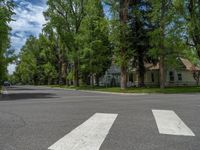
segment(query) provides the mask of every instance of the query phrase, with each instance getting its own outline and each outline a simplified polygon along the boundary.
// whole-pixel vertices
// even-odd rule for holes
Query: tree
[[[83,81],[87,82],[85,83],[89,85],[92,80],[91,84],[94,85],[93,81],[94,81],[93,77],[95,77],[98,85],[99,77],[102,76],[109,67],[111,63],[112,54],[109,41],[108,38],[108,21],[105,19],[103,11],[103,7],[100,1],[98,0],[88,0],[88,2],[86,8],[86,15],[83,20],[81,25],[80,32],[81,32],[80,37],[80,43],[82,43],[81,60],[81,72],[83,77]],[[90,79],[90,81],[88,77],[92,78]]]
[[[38,82],[37,73],[37,60],[39,55],[37,47],[37,39],[34,37],[32,36],[28,38],[24,46],[23,46],[19,55],[19,62],[17,64],[16,73],[15,73],[18,77],[20,82],[24,84],[36,84]]]
[[[165,45],[164,43],[165,39],[165,35],[166,27],[168,23],[169,20],[168,19],[169,15],[166,14],[172,14],[168,13],[171,7],[171,4],[168,4],[167,0],[160,1],[158,0],[155,2],[156,1],[152,2],[153,9],[152,16],[152,17],[155,21],[158,20],[158,28],[154,31],[152,33],[152,37],[155,36],[156,36],[157,43],[153,43],[153,40],[152,42],[155,47],[156,45],[156,53],[158,53],[159,61],[160,84],[160,88],[164,88],[165,86],[165,69],[164,71],[165,63],[164,65],[165,57]]]
[[[131,1],[130,5],[129,21],[131,31],[130,38],[131,47],[134,51],[132,61],[133,67],[137,68],[138,74],[138,86],[142,87],[143,85],[144,87],[144,82],[145,68],[144,63],[146,62],[150,62],[154,61],[148,56],[148,52],[150,48],[150,44],[149,42],[150,38],[148,33],[154,29],[154,28],[151,24],[149,16],[148,16],[151,11],[150,3],[148,1],[144,0],[139,0],[135,1]]]
[[[151,56],[159,60],[160,85],[160,89],[165,87],[165,77],[167,64],[171,63],[172,57],[174,61],[175,60],[177,59],[175,58],[181,55],[181,51],[185,49],[185,47],[184,42],[182,38],[183,32],[183,26],[182,26],[184,22],[181,18],[179,14],[176,9],[176,5],[175,5],[174,1],[162,0],[163,1],[157,0],[153,0],[149,2],[151,2],[152,10],[150,14],[152,24],[157,28],[150,32],[151,41],[150,41],[152,48],[149,53],[150,55]]]
[[[47,2],[48,6],[48,10],[44,13],[46,17],[47,20],[49,20],[52,26],[61,37],[62,43],[65,43],[70,53],[71,57],[73,61],[73,70],[74,84],[75,86],[79,86],[79,77],[80,49],[79,44],[77,41],[80,31],[80,27],[83,19],[85,15],[85,6],[87,2],[87,0],[72,0],[64,1],[60,0],[56,1],[52,0],[48,0]]]
[[[120,78],[121,89],[125,89],[127,86],[127,73],[128,65],[132,57],[133,51],[130,47],[130,27],[128,23],[128,17],[129,7],[131,0],[119,0],[115,1],[105,1],[105,3],[111,6],[112,13],[111,26],[111,37],[110,35],[111,44],[113,45],[114,49],[114,59],[117,64],[119,64],[121,72],[121,80]]]
[[[200,70],[194,70],[192,71],[193,75],[194,80],[195,79],[197,86],[199,85],[200,77]]]
[[[13,1],[9,0],[0,0],[0,87],[1,87],[3,79],[5,76],[7,69],[7,65],[8,65],[7,61],[5,57],[5,53],[7,53],[7,49],[8,49],[10,45],[9,35],[11,28],[9,26],[9,22],[13,21],[12,20],[13,10],[14,5]]]
[[[199,0],[187,0],[183,1],[179,0],[176,0],[176,5],[178,9],[178,11],[182,16],[182,18],[185,22],[185,32],[184,37],[188,46],[192,49],[194,48],[196,51],[198,57],[200,58],[200,26],[199,28],[200,20],[200,5]]]
[[[59,68],[58,51],[56,51],[55,46],[56,41],[52,40],[53,38],[54,40],[54,34],[52,35],[45,32],[46,33],[40,34],[40,35],[37,41],[38,47],[38,51],[39,55],[35,57],[37,57],[37,78],[38,84],[49,84],[47,85],[58,83],[56,84],[60,83],[59,81],[60,77],[58,77]]]
[[[98,85],[98,78],[104,73],[110,65],[112,57],[112,55],[108,38],[108,22],[104,16],[102,3],[98,0],[88,0],[88,2],[80,3],[80,1],[72,0],[67,2],[61,1],[57,1],[57,2],[49,0],[48,2],[49,8],[44,14],[48,21],[43,29],[43,33],[38,38],[30,37],[25,44],[19,57],[19,61],[16,73],[21,82],[25,83],[26,82],[30,84],[65,84],[67,79],[67,85],[74,77],[74,85],[79,86],[79,78],[82,77],[82,81],[87,81],[85,80],[88,76],[95,77]],[[33,63],[29,65],[27,58]],[[25,77],[30,76],[30,81]],[[27,69],[31,67],[31,70]]]
[[[58,79],[57,83],[61,85],[64,84],[66,84],[66,77],[68,62],[68,52],[66,47],[62,40],[63,36],[62,32],[60,33],[58,33],[56,29],[55,31],[53,27],[52,29],[51,23],[48,23],[43,30],[44,32],[43,38],[44,40],[43,44],[44,44],[47,46],[43,48],[45,52],[48,48],[48,51],[49,52],[45,54],[47,55],[43,55],[48,59],[44,59],[51,64],[56,64],[55,67],[55,68],[57,72]],[[54,55],[50,55],[51,58],[48,57],[48,54],[49,53],[52,54]]]
[[[16,73],[15,71],[16,80],[17,78],[19,83],[20,82],[24,84],[31,84],[38,85],[49,84],[47,85],[54,84],[59,84],[60,82],[62,73],[60,73],[60,51],[57,49],[58,45],[57,39],[55,33],[50,31],[47,32],[47,31],[42,34],[41,33],[38,39],[32,36],[29,37],[26,42],[24,46],[23,46],[19,55],[19,60],[17,64]]]

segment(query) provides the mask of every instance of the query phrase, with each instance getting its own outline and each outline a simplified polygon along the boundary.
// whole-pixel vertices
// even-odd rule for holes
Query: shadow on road
[[[15,93],[13,94],[11,93],[7,95],[0,95],[0,101],[13,101],[18,100],[33,99],[42,99],[53,98],[57,98],[55,94],[47,93]]]

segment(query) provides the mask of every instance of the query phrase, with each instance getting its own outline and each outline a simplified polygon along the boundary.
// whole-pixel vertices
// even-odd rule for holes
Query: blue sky
[[[47,7],[46,4],[46,0],[14,0],[14,1],[16,4],[17,5],[14,10],[16,14],[13,17],[15,21],[11,22],[10,25],[12,27],[11,38],[11,47],[16,50],[16,53],[20,53],[19,52],[21,48],[24,44],[27,38],[31,35],[33,35],[37,37],[41,31],[43,24],[45,24],[45,20],[43,16],[43,11],[45,11]],[[11,65],[8,67],[9,73],[12,73],[14,70],[15,69],[15,65]]]
[[[25,42],[28,36],[32,35],[39,36],[37,35],[41,32],[42,26],[45,22],[45,20],[43,16],[43,11],[45,11],[46,7],[46,3],[45,5],[46,0],[13,0],[15,1],[17,5],[15,9],[16,16],[15,14],[14,19],[16,21],[14,21],[10,24],[12,28],[11,44],[14,49],[16,49],[17,54],[18,53],[20,49]]]

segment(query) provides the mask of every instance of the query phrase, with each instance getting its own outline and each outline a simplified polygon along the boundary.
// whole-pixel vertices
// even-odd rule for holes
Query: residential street
[[[176,150],[200,150],[200,94],[161,94],[127,95],[96,93],[81,91],[71,90],[55,89],[44,87],[19,86],[7,88],[8,92],[0,98],[0,150],[89,150]]]

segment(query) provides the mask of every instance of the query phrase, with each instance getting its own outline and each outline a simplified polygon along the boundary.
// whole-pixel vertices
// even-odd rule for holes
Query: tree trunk
[[[94,76],[96,77],[96,85],[99,86],[99,76],[98,75]]]
[[[63,63],[62,52],[60,48],[58,48],[59,52],[59,62],[58,66],[59,64],[59,69],[58,80],[58,84],[61,85],[63,84],[62,79],[62,74],[63,70],[62,72]],[[58,46],[57,45],[57,47],[58,47]]]
[[[90,84],[93,88],[94,84],[94,75],[92,73],[90,76]]]
[[[196,81],[196,85],[199,86],[200,76],[200,71],[194,71],[193,73],[193,77]]]
[[[121,89],[126,89],[127,87],[127,69],[126,65],[123,65],[122,63],[121,68],[121,82],[120,80],[121,84]]]
[[[67,77],[67,76],[69,73],[70,72],[69,63],[70,62],[66,61],[66,78],[65,76],[66,80],[66,85],[69,86],[70,86],[70,82],[68,78]]]
[[[142,49],[140,52],[139,50],[138,64],[139,76],[138,81],[139,79],[139,87],[144,87],[145,86],[144,81],[145,70],[144,63],[144,55]]]
[[[65,85],[66,85],[66,75],[67,65],[64,61],[62,64],[62,84]]]
[[[3,55],[2,44],[0,41],[0,89],[2,85],[2,84],[3,80],[2,82],[3,78],[2,80],[3,74]]]
[[[127,87],[127,66],[125,65],[128,65],[124,62],[126,62],[126,56],[125,58],[126,53],[126,49],[123,47],[121,47],[121,60],[122,58],[121,62],[122,60],[121,65],[121,82],[120,80],[121,85],[121,89],[126,89]],[[120,0],[120,10],[119,14],[120,22],[122,25],[123,26],[125,26],[127,24],[128,18],[128,8],[130,0]],[[125,34],[123,30],[121,30],[121,36],[124,37],[125,37],[124,34]],[[125,42],[123,40],[122,40],[122,42]],[[123,46],[124,43],[123,43],[122,43]]]
[[[197,86],[199,86],[200,76],[200,71],[198,71],[198,79]]]
[[[165,35],[164,33],[165,29],[165,21],[164,23],[165,17],[164,19],[165,15],[165,8],[166,2],[167,1],[163,0],[161,6],[162,4],[161,9],[161,15],[160,30],[160,51],[159,66],[160,83],[160,88],[163,89],[165,88],[165,70],[164,65],[165,67],[164,63],[165,57],[165,51],[164,53],[165,49],[164,43]]]
[[[47,80],[48,83],[46,84],[51,85],[52,81],[51,77],[48,77],[48,82]]]
[[[74,63],[74,80],[73,78],[74,81],[73,82],[75,87],[78,87],[79,85],[79,77],[78,64],[78,60],[75,60]]]
[[[200,44],[197,46],[196,47],[198,56],[200,59]],[[199,40],[199,42],[200,42],[200,41]]]
[[[58,80],[58,84],[61,85],[62,85],[62,63],[60,59],[59,61],[59,69]]]
[[[165,88],[165,75],[164,62],[164,56],[161,56],[159,62],[159,66],[160,70],[159,68],[160,81],[159,79],[160,83],[160,88],[163,89]]]

